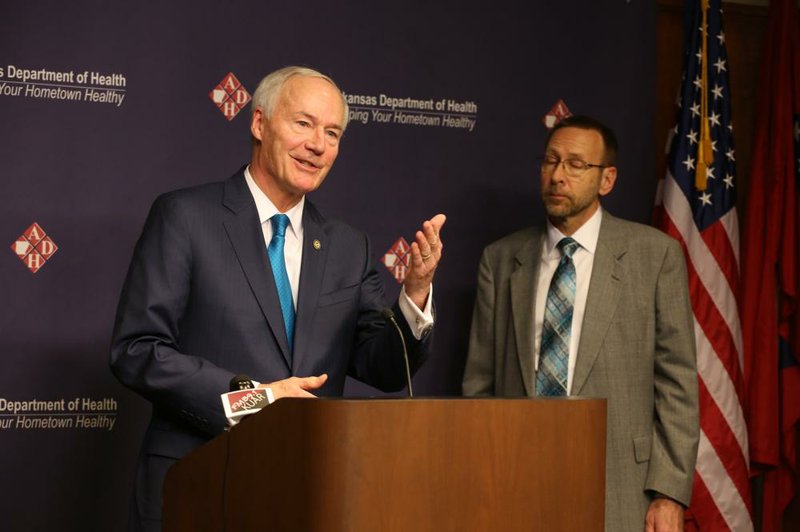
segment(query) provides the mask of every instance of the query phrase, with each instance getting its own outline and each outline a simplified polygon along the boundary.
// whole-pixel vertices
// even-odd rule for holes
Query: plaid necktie
[[[290,352],[292,350],[295,315],[291,287],[286,269],[284,255],[285,233],[289,220],[288,216],[284,214],[276,214],[271,219],[273,235],[268,248],[268,254],[279,299]]]
[[[562,257],[551,281],[548,292],[542,330],[539,363],[536,378],[536,395],[547,396],[562,396],[567,394],[567,385],[570,338],[576,288],[576,276],[572,255],[581,246],[571,238],[563,238],[557,245]]]

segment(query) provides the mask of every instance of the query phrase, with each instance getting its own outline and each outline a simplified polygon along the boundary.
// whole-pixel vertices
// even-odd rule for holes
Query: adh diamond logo
[[[245,88],[239,81],[233,73],[229,72],[215,88],[209,93],[209,97],[229,121],[233,119],[251,100],[251,96]]]
[[[410,246],[404,238],[400,236],[387,252],[383,255],[382,262],[392,274],[398,283],[402,283],[406,275],[410,265],[411,256],[410,251]]]
[[[23,232],[11,246],[12,250],[32,273],[36,273],[55,253],[58,249],[55,243],[38,223],[35,222]]]
[[[563,100],[559,99],[550,110],[542,119],[542,121],[547,128],[551,129],[562,120],[572,115],[571,111],[568,108]]]

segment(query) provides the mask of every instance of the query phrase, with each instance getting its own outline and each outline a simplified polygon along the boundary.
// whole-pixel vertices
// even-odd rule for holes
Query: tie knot
[[[285,232],[289,222],[289,217],[285,214],[276,214],[271,218],[272,228],[275,235],[279,237],[285,237]]]
[[[580,246],[574,239],[568,237],[562,239],[557,243],[557,247],[563,256],[570,258]]]

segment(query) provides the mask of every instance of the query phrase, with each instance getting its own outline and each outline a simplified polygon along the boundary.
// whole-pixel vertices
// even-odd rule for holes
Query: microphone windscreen
[[[389,320],[393,320],[394,318],[394,314],[393,312],[390,308],[386,307],[381,310],[382,315],[385,319]]]
[[[254,388],[253,382],[248,375],[240,374],[233,377],[230,382],[229,387],[230,391],[235,391]]]

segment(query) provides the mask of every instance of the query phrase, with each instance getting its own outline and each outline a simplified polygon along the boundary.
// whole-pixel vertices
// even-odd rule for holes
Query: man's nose
[[[551,173],[551,179],[554,181],[565,181],[567,176],[566,171],[565,161],[561,160],[554,167]]]
[[[323,153],[325,150],[325,140],[324,135],[325,133],[323,128],[315,128],[310,132],[306,142],[306,147],[311,151],[318,155]]]

